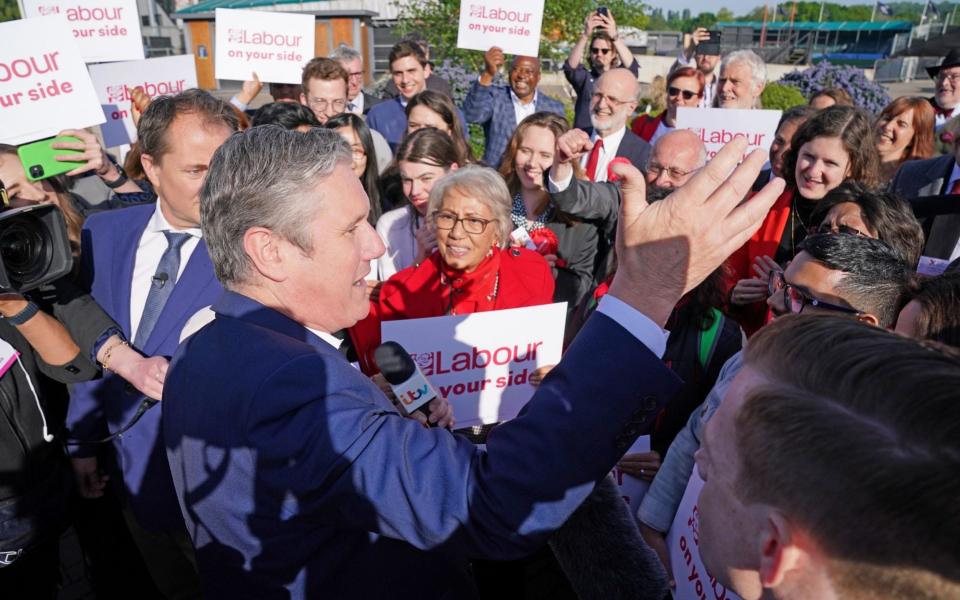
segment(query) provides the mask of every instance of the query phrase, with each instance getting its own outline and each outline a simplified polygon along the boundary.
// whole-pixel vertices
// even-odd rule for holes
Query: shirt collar
[[[158,197],[154,212],[147,225],[146,231],[153,233],[161,233],[167,231],[175,231],[188,234],[197,239],[202,238],[202,233],[200,228],[177,229],[172,226],[163,215],[161,208],[161,202]]]
[[[329,333],[325,332],[315,329],[307,327],[307,329],[322,340],[330,345],[335,349],[339,350],[342,340]]]
[[[520,105],[526,107],[531,106],[535,106],[538,98],[538,90],[535,90],[533,98],[531,102],[527,104],[522,103],[518,96],[513,92],[512,88],[508,88],[509,92],[512,102],[516,105]]]
[[[603,137],[604,149],[618,148],[626,133],[626,128],[625,126],[616,132],[604,138]],[[595,142],[600,137],[596,129],[594,129],[590,139]]]

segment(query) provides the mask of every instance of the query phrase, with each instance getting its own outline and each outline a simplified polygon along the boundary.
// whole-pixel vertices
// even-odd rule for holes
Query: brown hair
[[[876,151],[875,138],[871,116],[864,110],[849,106],[835,105],[822,110],[802,124],[793,137],[791,147],[784,157],[784,170],[783,177],[789,186],[796,187],[795,174],[799,152],[804,145],[818,137],[839,138],[850,161],[850,173],[845,181],[857,181],[869,186],[876,186],[879,182],[879,159]]]
[[[597,39],[605,41],[609,44],[611,52],[613,53],[613,59],[611,63],[611,68],[619,67],[622,66],[619,55],[614,44],[614,40],[606,30],[597,28],[599,29],[594,29],[587,52],[590,53],[589,49]]]
[[[938,341],[960,349],[960,273],[946,273],[939,276],[918,281],[916,294],[910,299],[917,302],[921,309],[914,324],[917,338]]]
[[[960,520],[955,501],[960,495],[960,403],[956,402],[960,381],[960,360],[893,333],[841,317],[822,315],[782,316],[759,331],[745,349],[745,363],[768,382],[749,391],[735,419],[735,441],[738,452],[737,494],[745,504],[769,504],[812,537],[825,556],[839,596],[847,598],[955,598],[960,592],[960,555],[956,551]]]
[[[306,95],[308,88],[308,84],[311,79],[317,79],[325,81],[331,81],[339,79],[343,80],[346,86],[348,85],[349,77],[347,72],[338,61],[324,57],[315,57],[308,62],[304,67],[302,74],[302,92]]]
[[[696,68],[687,66],[683,66],[675,69],[669,73],[666,82],[667,87],[676,79],[683,77],[693,78],[696,80],[700,90],[698,96],[702,97],[704,92],[705,84],[705,79],[703,74]]]
[[[512,197],[520,191],[520,182],[515,170],[515,158],[524,134],[529,127],[538,126],[551,130],[556,140],[570,129],[569,122],[563,117],[549,112],[537,112],[522,120],[514,132],[501,161],[499,171],[506,183]],[[574,176],[582,179],[582,173],[578,162],[573,160]]]
[[[898,115],[907,110],[913,109],[913,122],[914,134],[909,146],[905,150],[901,163],[910,160],[931,158],[934,154],[934,141],[935,113],[929,101],[921,97],[905,97],[898,98],[887,105],[878,116],[876,120],[877,125],[881,120],[892,120]]]
[[[811,95],[809,102],[812,103],[817,98],[823,96],[833,99],[836,105],[845,106],[855,106],[854,101],[848,93],[842,89],[838,88],[826,88],[818,91]]]
[[[194,114],[200,117],[207,126],[224,126],[235,132],[239,130],[239,122],[232,106],[204,91],[197,89],[189,89],[176,95],[158,97],[153,99],[144,111],[138,123],[138,141],[142,154],[152,156],[155,162],[159,162],[168,149],[167,131],[179,115]]]
[[[429,63],[425,51],[421,45],[414,41],[410,40],[402,40],[394,45],[391,50],[388,57],[388,62],[390,66],[390,70],[392,70],[392,66],[395,61],[412,55],[422,67],[426,67]]]
[[[445,94],[431,90],[424,90],[410,99],[406,106],[405,113],[408,118],[413,108],[419,105],[426,107],[440,116],[450,131],[451,138],[457,148],[458,156],[462,158],[464,162],[459,162],[460,166],[473,161],[472,150],[464,135],[464,126],[460,119],[458,112],[450,97]]]
[[[394,163],[397,164],[401,161],[418,163],[441,167],[447,170],[454,164],[461,166],[465,164],[466,157],[461,154],[450,136],[435,128],[430,127],[417,130],[411,134],[404,137],[396,152]]]

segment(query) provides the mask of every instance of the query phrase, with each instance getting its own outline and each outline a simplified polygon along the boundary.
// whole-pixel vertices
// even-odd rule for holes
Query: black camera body
[[[0,293],[21,293],[41,287],[70,273],[73,267],[73,259],[64,217],[59,208],[51,204],[40,204],[0,212]]]

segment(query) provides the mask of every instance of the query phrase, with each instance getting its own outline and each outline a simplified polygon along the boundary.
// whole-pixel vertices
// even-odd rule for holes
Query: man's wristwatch
[[[37,314],[39,310],[38,306],[31,301],[28,301],[26,306],[18,313],[9,317],[4,317],[0,316],[2,318],[9,323],[15,326],[19,326],[24,324]]]
[[[101,179],[106,186],[111,189],[116,189],[120,187],[129,181],[129,180],[123,169],[119,165],[115,165],[120,175],[117,179],[111,182]]]

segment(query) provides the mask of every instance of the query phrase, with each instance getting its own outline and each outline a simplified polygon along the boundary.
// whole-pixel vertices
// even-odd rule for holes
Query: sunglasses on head
[[[680,95],[686,100],[690,100],[699,95],[694,92],[670,86],[667,91],[669,97],[674,97]]]
[[[608,48],[591,48],[590,51],[594,54],[600,54],[604,55],[609,54],[611,50]]]

